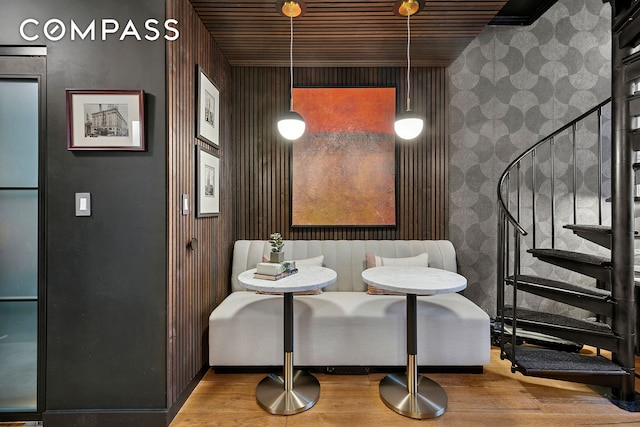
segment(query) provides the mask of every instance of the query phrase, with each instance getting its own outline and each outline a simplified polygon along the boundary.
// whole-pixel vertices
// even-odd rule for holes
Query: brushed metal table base
[[[305,411],[312,407],[319,400],[320,386],[318,381],[314,376],[299,370],[294,370],[292,377],[292,388],[288,390],[285,387],[285,378],[274,374],[270,374],[259,383],[256,390],[256,399],[260,407],[271,414],[282,415],[294,415]]]
[[[305,411],[312,407],[319,399],[320,387],[319,381],[312,375],[300,370],[294,370],[293,359],[293,293],[288,292],[284,294],[284,350],[283,373],[282,377],[271,373],[258,384],[256,391],[256,399],[259,406],[269,413],[279,415],[294,415]]]
[[[379,385],[381,399],[387,407],[399,414],[416,419],[434,418],[443,415],[447,407],[448,399],[445,390],[435,382],[418,374],[417,353],[417,300],[415,294],[406,294],[406,310],[407,324],[406,328],[407,338],[407,369],[406,374],[390,374],[383,378]]]
[[[388,408],[404,416],[416,419],[421,419],[434,418],[444,414],[448,401],[446,393],[437,383],[425,377],[420,376],[417,381],[417,391],[413,393],[408,392],[407,376],[404,374],[390,374],[383,378],[380,383],[379,388],[381,399]]]

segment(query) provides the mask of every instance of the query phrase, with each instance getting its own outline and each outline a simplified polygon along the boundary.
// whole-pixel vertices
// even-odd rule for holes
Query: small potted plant
[[[280,263],[284,261],[284,252],[282,252],[282,247],[284,246],[284,242],[280,233],[274,233],[270,235],[269,242],[271,246],[270,258],[270,262],[276,263]]]

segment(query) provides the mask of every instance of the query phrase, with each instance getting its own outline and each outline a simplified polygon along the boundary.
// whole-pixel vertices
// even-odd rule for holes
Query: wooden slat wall
[[[188,0],[167,0],[167,15],[179,21],[180,39],[167,43],[168,181],[168,233],[169,237],[167,311],[167,405],[171,407],[191,380],[207,362],[207,323],[209,312],[227,295],[233,241],[237,239],[265,239],[271,232],[281,231],[287,239],[436,239],[447,237],[448,200],[447,185],[447,115],[446,68],[412,68],[412,106],[415,111],[423,112],[427,119],[426,130],[418,140],[411,142],[398,142],[396,148],[398,225],[391,228],[368,227],[290,228],[290,143],[279,137],[275,128],[276,117],[288,107],[289,70],[285,68],[261,67],[236,67],[232,69],[193,10]],[[196,63],[206,71],[221,91],[221,145],[219,150],[208,147],[221,158],[221,216],[211,218],[195,218],[195,145],[208,146],[195,137]],[[406,97],[406,69],[402,68],[304,68],[295,70],[296,86],[395,86],[397,90],[397,109],[403,111]],[[181,194],[189,194],[192,210],[188,216],[181,215]],[[194,236],[199,241],[198,251],[191,251],[187,245]]]
[[[187,385],[208,361],[207,331],[209,314],[217,303],[226,296],[229,279],[230,251],[233,242],[232,229],[231,186],[229,145],[233,143],[229,137],[230,66],[193,10],[188,0],[167,0],[167,16],[178,20],[180,36],[175,42],[167,42],[167,81],[168,147],[168,235],[167,350],[167,406],[171,408]],[[221,194],[220,217],[196,218],[195,145],[206,147],[220,157],[221,164],[220,187]],[[197,139],[195,127],[196,105],[196,64],[201,66],[220,90],[221,111],[220,118],[220,150],[216,149]],[[189,194],[191,212],[184,217],[181,213],[181,194]],[[198,238],[198,248],[194,251],[187,246],[192,238]]]
[[[422,113],[426,116],[425,131],[416,141],[406,142],[398,139],[396,147],[397,226],[392,228],[368,227],[290,228],[290,143],[278,136],[275,125],[278,115],[288,109],[289,68],[247,67],[233,67],[235,100],[233,128],[235,156],[233,175],[234,192],[238,197],[233,201],[236,218],[236,239],[266,239],[270,233],[279,231],[288,239],[447,239],[448,197],[448,146],[447,84],[445,68],[412,68],[411,73],[412,110]],[[373,86],[396,87],[397,109],[402,112],[406,107],[406,68],[305,68],[295,69],[295,87],[324,86],[332,87]]]

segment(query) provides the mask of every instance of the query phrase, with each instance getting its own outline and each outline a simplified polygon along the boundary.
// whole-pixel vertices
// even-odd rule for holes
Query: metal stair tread
[[[517,308],[518,320],[524,320],[539,323],[574,329],[613,336],[613,332],[608,324],[601,322],[588,321],[576,319],[562,315],[537,311],[521,308]],[[513,318],[513,307],[507,306],[504,314],[506,318]]]
[[[562,227],[575,231],[594,233],[606,235],[612,235],[611,227],[606,225],[576,224],[567,224]]]
[[[640,202],[640,198],[639,196],[635,196],[634,198],[634,202]],[[612,202],[612,198],[610,197],[609,197],[605,199],[605,202]],[[636,150],[639,151],[640,151],[640,150]]]
[[[562,227],[574,231],[579,232],[598,233],[596,234],[609,235],[609,236],[613,233],[610,225],[584,224],[567,224]],[[637,169],[640,169],[640,163],[635,163],[634,168],[637,164]],[[638,235],[638,231],[634,231],[634,235]]]
[[[603,267],[611,267],[611,260],[602,256],[578,252],[556,249],[536,248],[538,249],[530,249],[526,251],[536,256],[539,256],[557,258],[573,261],[581,263]]]
[[[598,374],[621,375],[628,375],[625,370],[610,360],[602,356],[594,356],[576,353],[526,346],[517,346],[515,353],[515,362],[519,365],[527,372],[531,373],[531,371],[542,372],[554,372],[570,373],[593,372]],[[510,352],[512,346],[508,346]]]
[[[611,297],[611,293],[606,290],[593,287],[588,287],[541,277],[537,276],[521,275],[518,278],[518,282],[527,284],[538,285],[546,287],[578,293],[586,294],[590,296],[606,299]],[[507,282],[511,284],[513,280],[513,276],[506,278]]]

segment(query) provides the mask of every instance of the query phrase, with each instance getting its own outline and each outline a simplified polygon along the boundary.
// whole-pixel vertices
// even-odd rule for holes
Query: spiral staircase
[[[498,251],[497,304],[494,341],[500,345],[502,358],[511,361],[512,371],[525,375],[578,382],[611,388],[610,400],[625,410],[637,412],[640,406],[635,390],[636,316],[636,284],[634,280],[634,206],[638,200],[635,182],[640,183],[640,155],[640,53],[633,48],[640,42],[640,2],[636,0],[612,1],[612,97],[526,150],[508,166],[498,182]],[[584,344],[596,348],[595,355],[581,350]]]

